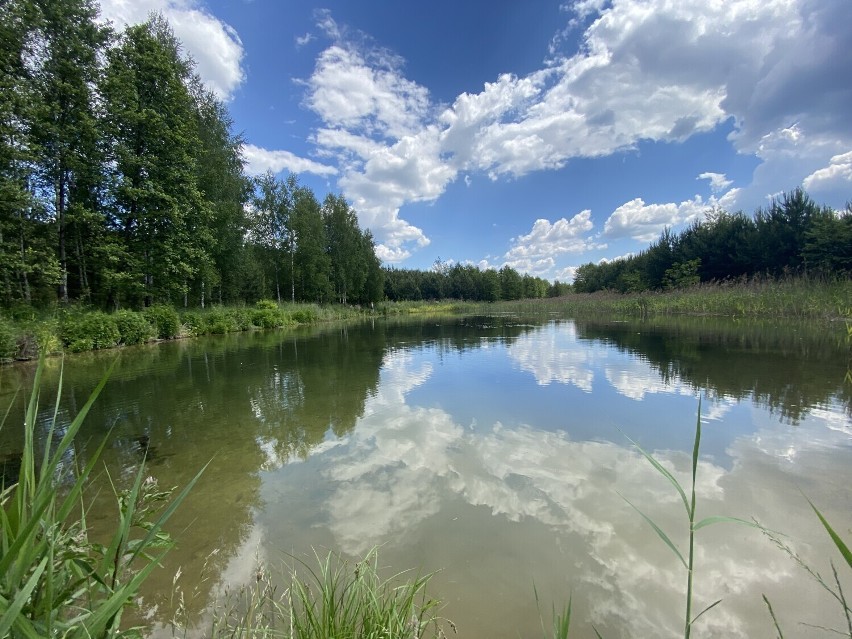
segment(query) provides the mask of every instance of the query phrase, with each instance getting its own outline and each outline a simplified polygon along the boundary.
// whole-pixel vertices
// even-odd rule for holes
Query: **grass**
[[[481,312],[486,308],[496,311],[517,312],[548,312],[574,316],[643,317],[669,315],[713,315],[740,318],[783,318],[827,321],[852,320],[852,280],[823,280],[800,277],[792,277],[778,280],[758,277],[734,281],[704,283],[694,287],[669,291],[631,293],[601,292],[589,294],[570,294],[564,297],[508,302],[499,302],[489,305],[471,305],[471,312]]]
[[[406,572],[383,577],[377,550],[373,549],[360,561],[352,563],[332,552],[322,555],[316,552],[312,562],[291,558],[291,565],[284,571],[287,588],[279,589],[274,575],[258,562],[253,581],[234,590],[229,590],[214,604],[208,628],[201,633],[209,639],[279,637],[294,639],[419,639],[445,637],[439,613],[440,602],[428,596],[426,588],[431,575],[410,575]],[[174,635],[185,636],[192,632],[185,617],[180,615],[171,623]],[[445,621],[453,629],[452,622]]]
[[[51,425],[47,432],[43,455],[37,455],[35,437],[43,361],[37,370],[24,422],[24,448],[17,482],[0,487],[0,632],[0,636],[31,638],[58,637],[73,639],[128,636],[132,631],[121,630],[122,611],[132,604],[141,584],[156,567],[173,543],[162,527],[198,479],[198,475],[160,512],[172,491],[160,491],[154,481],[145,476],[145,465],[141,466],[130,489],[116,492],[117,526],[105,544],[89,540],[86,518],[85,493],[104,446],[103,442],[83,467],[78,467],[73,442],[89,410],[106,383],[109,373],[103,378],[72,422],[66,428],[57,423],[61,392],[61,376]]]

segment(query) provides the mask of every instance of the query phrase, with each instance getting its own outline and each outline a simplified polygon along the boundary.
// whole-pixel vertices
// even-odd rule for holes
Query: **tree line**
[[[730,213],[720,210],[709,211],[704,219],[696,221],[678,235],[664,229],[659,239],[637,255],[608,262],[586,264],[578,268],[573,285],[574,292],[593,292],[601,290],[635,292],[686,287],[702,282],[717,281],[760,275],[778,277],[788,274],[807,274],[824,277],[847,277],[852,275],[852,204],[842,213],[818,205],[800,188],[772,200],[768,207],[758,209],[752,217],[742,212]]]
[[[542,278],[520,273],[506,264],[500,269],[481,269],[469,264],[447,264],[438,258],[430,270],[384,268],[384,297],[391,301],[405,301],[452,299],[476,301],[493,301],[557,297],[570,291],[570,285],[557,281],[551,283]]]
[[[281,180],[270,174],[254,180],[244,174],[241,137],[232,132],[233,123],[225,104],[203,85],[166,20],[158,15],[118,33],[99,21],[95,0],[6,0],[0,4],[0,301],[3,305],[81,302],[108,309],[146,306],[161,302],[184,306],[269,299],[355,303],[378,300],[382,294],[382,272],[370,233],[359,228],[355,213],[342,196],[329,195],[321,202],[293,176]]]

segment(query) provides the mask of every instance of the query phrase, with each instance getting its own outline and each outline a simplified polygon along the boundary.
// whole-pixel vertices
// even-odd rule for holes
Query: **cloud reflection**
[[[560,543],[562,556],[549,556],[550,549],[524,546],[529,566],[544,566],[563,574],[586,618],[609,636],[663,636],[678,633],[685,579],[684,569],[619,493],[641,507],[681,544],[685,543],[685,517],[681,500],[664,478],[634,450],[613,443],[572,441],[565,434],[541,431],[531,426],[509,429],[497,422],[489,431],[466,429],[443,410],[407,406],[406,393],[427,381],[433,371],[427,363],[416,367],[411,356],[401,352],[389,355],[377,394],[367,402],[365,413],[345,444],[322,453],[322,473],[331,493],[324,507],[327,524],[341,550],[356,557],[375,545],[404,546],[413,532],[458,499],[470,507],[487,508],[492,515],[487,527],[476,532],[484,538],[515,526],[545,526]],[[716,514],[758,518],[766,525],[784,530],[806,559],[817,561],[830,553],[822,532],[795,487],[803,480],[831,519],[846,527],[850,520],[838,487],[846,484],[849,434],[815,415],[797,430],[774,429],[769,421],[752,436],[737,438],[727,451],[735,461],[729,470],[704,459],[699,464],[697,491],[701,517]],[[701,618],[701,636],[724,637],[759,636],[769,627],[759,594],[765,592],[791,622],[835,623],[826,598],[807,581],[793,563],[753,529],[715,527],[702,530],[697,549],[696,610],[722,596],[726,602]],[[686,481],[690,463],[685,453],[662,451],[656,455],[675,475]],[[477,556],[465,545],[465,557],[447,568],[505,561],[492,554]],[[445,546],[448,558],[464,542],[448,531],[436,544]],[[510,586],[501,582],[478,596],[496,599]],[[522,578],[521,594],[534,574]],[[792,446],[797,451],[793,458],[783,453]],[[802,545],[803,539],[819,545]]]

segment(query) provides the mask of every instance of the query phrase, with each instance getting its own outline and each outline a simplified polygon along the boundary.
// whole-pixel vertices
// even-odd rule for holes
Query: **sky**
[[[801,186],[819,203],[843,210],[852,197],[852,5],[848,0],[429,0],[100,0],[101,16],[119,28],[159,11],[168,19],[205,83],[225,102],[244,143],[247,173],[294,174],[322,200],[327,193],[342,193],[375,238],[378,255],[388,267],[428,269],[438,260],[498,269],[505,265],[550,280],[571,281],[578,265],[639,253],[667,227],[677,232],[714,209],[752,213],[778,195]]]

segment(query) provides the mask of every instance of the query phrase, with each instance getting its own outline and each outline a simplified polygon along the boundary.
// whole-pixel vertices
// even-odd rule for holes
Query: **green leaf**
[[[762,527],[754,522],[745,520],[738,518],[726,516],[709,516],[694,524],[693,531],[696,531],[707,526],[719,523],[732,523],[761,529]]]
[[[7,601],[1,601],[4,609],[0,621],[0,636],[5,637],[9,636],[9,631],[13,625],[27,636],[38,639],[39,635],[34,630],[29,620],[24,617],[20,617],[20,613],[36,586],[40,578],[46,567],[48,558],[44,557],[37,567],[33,574],[22,589],[18,593],[10,605]]]
[[[625,434],[625,436],[653,466],[659,472],[668,479],[678,492],[682,500],[687,513],[688,515],[690,511],[689,502],[685,492],[680,484],[669,471],[662,466],[655,458],[643,449],[633,440]]]
[[[696,615],[690,623],[692,625],[705,613],[716,606],[723,600],[719,599],[705,608],[700,612]]]
[[[808,502],[820,520],[843,557],[846,561],[850,568],[852,568],[852,554],[849,549],[840,537],[833,529],[825,518],[808,498]]]
[[[685,561],[683,556],[665,532],[649,517],[625,497],[619,493],[620,496],[649,523],[658,535],[669,548],[674,552],[685,568],[689,569],[686,561]]]

